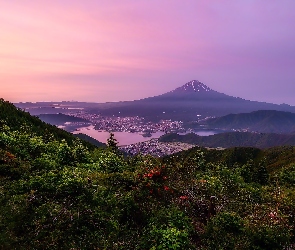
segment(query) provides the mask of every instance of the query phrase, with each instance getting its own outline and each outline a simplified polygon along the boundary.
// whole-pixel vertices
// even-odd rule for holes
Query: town
[[[192,145],[192,144],[177,142],[173,142],[169,143],[159,142],[158,139],[154,138],[147,141],[120,147],[121,150],[130,155],[135,155],[139,154],[146,155],[151,155],[157,157],[161,157],[167,155],[173,154],[184,150],[187,150],[197,145]]]
[[[140,133],[144,136],[148,137],[152,133],[158,132],[160,131],[166,133],[185,133],[186,131],[183,126],[183,121],[161,120],[158,123],[147,121],[142,117],[137,116],[131,117],[109,117],[101,116],[98,114],[91,114],[87,112],[83,111],[73,112],[68,114],[75,117],[82,118],[92,123],[92,124],[96,130],[106,131],[111,132],[123,132],[136,133]]]
[[[137,116],[133,117],[107,117],[101,116],[97,114],[90,114],[84,111],[79,111],[74,113],[69,114],[76,117],[82,118],[88,121],[93,125],[95,130],[99,131],[116,132],[138,133],[144,137],[151,137],[153,133],[159,132],[168,133],[182,133],[191,132],[191,130],[184,129],[182,121],[160,120],[158,123],[147,121],[142,117]],[[191,144],[175,142],[173,143],[169,143],[159,142],[157,138],[152,138],[146,141],[120,146],[120,150],[130,155],[138,155],[136,154],[149,155],[160,157],[176,153],[180,151],[189,149],[195,146]],[[86,122],[85,125],[90,126]],[[80,126],[84,124],[80,124]]]

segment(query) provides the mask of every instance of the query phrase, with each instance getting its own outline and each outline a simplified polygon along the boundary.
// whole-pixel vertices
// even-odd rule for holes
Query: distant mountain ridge
[[[130,116],[138,116],[146,118],[147,120],[158,121],[162,119],[166,119],[188,121],[195,121],[200,118],[209,117],[218,117],[230,114],[246,113],[261,110],[273,110],[290,112],[295,113],[295,107],[284,104],[280,105],[262,102],[246,100],[237,97],[233,97],[213,90],[198,80],[192,80],[177,88],[169,92],[156,96],[133,101],[129,101],[102,103],[68,102],[62,102],[42,103],[42,108],[36,108],[29,110],[30,113],[37,114],[43,110],[49,113],[57,113],[57,107],[59,112],[68,113],[67,108],[81,108],[91,113],[100,114],[104,116],[119,116],[123,117]],[[18,103],[17,107],[26,108],[38,106],[38,104]]]
[[[232,113],[236,114],[250,112],[260,110],[274,110],[291,112],[295,113],[295,107],[284,104],[285,105],[280,105],[269,103],[246,100],[237,97],[233,97],[213,90],[201,82],[196,80],[192,80],[182,86],[164,94],[139,100],[125,102],[109,103],[107,105],[98,107],[97,109],[93,108],[96,112],[98,111],[103,115],[109,115],[132,116],[136,115],[145,117],[152,120],[167,119],[189,121],[197,120],[199,116],[206,117],[217,117],[227,115]]]
[[[261,110],[248,113],[232,114],[216,118],[213,118],[205,121],[205,124],[210,128],[216,128],[226,130],[243,130],[255,132],[266,133],[281,133],[279,134],[294,133],[295,135],[295,114],[293,113],[281,111],[271,110]]]
[[[60,114],[41,114],[37,116],[43,121],[52,125],[61,125],[67,122],[78,122],[89,123],[89,121],[85,119],[68,115],[63,114],[59,113]]]

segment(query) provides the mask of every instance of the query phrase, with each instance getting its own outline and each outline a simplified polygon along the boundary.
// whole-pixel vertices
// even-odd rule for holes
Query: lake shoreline
[[[110,135],[110,133],[113,133],[115,138],[118,142],[118,146],[124,146],[137,143],[140,142],[148,141],[151,139],[157,139],[166,133],[161,131],[154,132],[156,133],[151,133],[151,136],[147,137],[141,132],[111,132],[100,130],[96,130],[92,124],[91,126],[78,128],[73,132],[71,133],[75,134],[82,133],[92,137],[93,138],[101,142],[106,143]],[[201,136],[206,136],[213,135],[218,133],[218,131],[210,130],[200,130],[196,131],[189,131],[186,133],[178,133],[180,134],[184,134],[193,133],[197,134]]]

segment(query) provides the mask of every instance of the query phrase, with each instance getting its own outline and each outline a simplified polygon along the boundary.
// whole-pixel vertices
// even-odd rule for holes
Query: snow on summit
[[[204,84],[197,80],[193,80],[189,82],[178,88],[171,92],[207,92],[211,90],[211,89]]]

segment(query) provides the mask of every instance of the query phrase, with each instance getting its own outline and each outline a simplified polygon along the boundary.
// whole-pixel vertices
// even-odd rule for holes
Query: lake
[[[154,133],[153,132],[151,137],[144,137],[139,133],[119,132],[113,132],[115,138],[118,142],[119,147],[120,146],[133,144],[135,143],[147,141],[153,138],[158,138],[166,133],[162,132],[158,132]],[[106,143],[110,135],[110,133],[106,131],[99,131],[94,129],[94,126],[88,126],[90,127],[86,127],[80,128],[73,132],[74,134],[81,133],[88,135],[101,142]],[[204,131],[197,131],[193,133],[195,133],[201,136],[207,136],[216,134],[216,132],[203,130]],[[183,134],[185,133],[181,133],[179,134]]]

